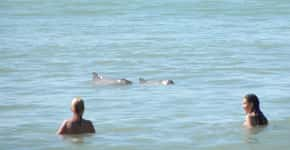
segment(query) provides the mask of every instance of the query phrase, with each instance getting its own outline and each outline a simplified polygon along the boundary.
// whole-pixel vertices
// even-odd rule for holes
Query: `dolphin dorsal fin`
[[[143,78],[139,78],[139,82],[142,83],[146,82],[147,81]]]
[[[93,74],[93,80],[96,79],[100,79],[100,76],[95,72],[91,73]]]

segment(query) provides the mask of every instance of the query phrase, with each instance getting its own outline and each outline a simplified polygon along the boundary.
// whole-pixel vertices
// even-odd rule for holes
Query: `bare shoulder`
[[[92,125],[93,124],[92,121],[88,120],[85,120],[84,118],[83,123],[87,125]]]
[[[91,123],[91,121],[89,120],[83,119],[82,121],[85,123]]]
[[[251,128],[250,117],[251,116],[247,115],[245,117],[245,121],[243,125],[246,127]]]
[[[95,129],[93,124],[92,121],[88,120],[84,120],[82,121],[86,124],[88,132],[91,133],[95,133]]]
[[[64,127],[65,127],[71,122],[69,121],[71,120],[67,119],[63,121],[61,126]]]
[[[57,134],[65,134],[66,132],[67,125],[69,121],[70,120],[64,120],[57,131]]]

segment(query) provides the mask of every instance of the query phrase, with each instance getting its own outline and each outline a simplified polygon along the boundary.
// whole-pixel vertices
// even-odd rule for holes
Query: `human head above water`
[[[248,94],[244,96],[243,105],[244,110],[248,113],[259,113],[261,112],[259,104],[259,98],[254,94]]]
[[[77,97],[73,99],[71,103],[71,108],[72,112],[81,116],[82,116],[85,108],[84,107],[84,101],[79,97]]]

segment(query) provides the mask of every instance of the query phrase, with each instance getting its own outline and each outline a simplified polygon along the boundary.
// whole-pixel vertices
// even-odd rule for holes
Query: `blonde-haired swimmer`
[[[93,125],[91,121],[83,119],[82,117],[84,112],[85,107],[84,106],[84,102],[81,98],[77,97],[72,100],[71,106],[71,110],[73,114],[72,118],[65,120],[64,120],[62,124],[59,128],[57,132],[57,134],[76,134],[91,133],[95,133],[95,130]]]

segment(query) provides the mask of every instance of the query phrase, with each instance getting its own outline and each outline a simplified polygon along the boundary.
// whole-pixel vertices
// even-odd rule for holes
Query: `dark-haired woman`
[[[265,126],[266,124],[267,126],[268,122],[267,118],[266,118],[261,110],[259,105],[259,101],[258,97],[254,94],[246,94],[243,99],[243,103],[242,105],[244,110],[246,114],[246,116],[244,124],[247,128],[248,127]]]
[[[72,110],[73,114],[72,118],[64,121],[60,127],[57,132],[57,134],[76,134],[91,133],[95,133],[95,130],[93,125],[91,121],[87,120],[86,120],[82,118],[84,110],[84,101],[80,98],[74,98],[72,101],[71,108],[71,112]]]

